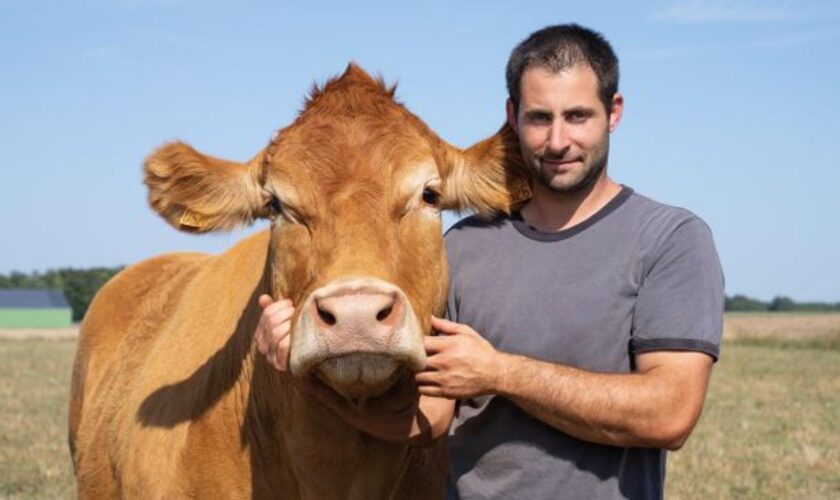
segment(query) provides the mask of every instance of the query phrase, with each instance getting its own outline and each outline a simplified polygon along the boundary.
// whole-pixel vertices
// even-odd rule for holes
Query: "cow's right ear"
[[[187,144],[180,142],[173,142],[160,147],[147,158],[144,165],[145,182],[149,190],[148,200],[153,209],[175,228],[189,232],[207,232],[217,230],[228,230],[252,223],[254,219],[266,216],[267,196],[260,186],[260,176],[262,153],[247,163],[239,163],[219,159],[200,153]]]

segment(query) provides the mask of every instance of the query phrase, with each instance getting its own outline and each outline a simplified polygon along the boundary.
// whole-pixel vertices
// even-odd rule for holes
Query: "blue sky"
[[[835,117],[840,106],[840,3],[829,1],[671,0],[627,2],[540,1],[386,2],[225,2],[181,0],[37,1],[0,0],[0,144],[5,155],[0,165],[0,273],[130,263],[164,252],[188,249],[219,252],[241,238],[244,233],[198,236],[178,234],[148,209],[140,169],[143,157],[163,142],[179,138],[210,154],[243,161],[259,150],[275,130],[292,120],[310,86],[342,71],[350,59],[398,84],[397,96],[446,140],[464,147],[493,133],[504,120],[504,65],[513,46],[532,31],[553,23],[577,22],[604,32],[621,59],[621,90],[626,100],[625,118],[612,138],[610,168],[612,177],[655,199],[691,209],[711,225],[726,273],[728,294],[743,293],[765,299],[787,294],[798,300],[840,300],[840,178]]]

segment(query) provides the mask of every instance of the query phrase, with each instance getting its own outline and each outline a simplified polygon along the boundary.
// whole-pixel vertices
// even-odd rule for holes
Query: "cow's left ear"
[[[147,158],[144,165],[145,182],[149,190],[148,199],[153,209],[175,228],[189,232],[207,232],[217,230],[228,230],[252,223],[254,219],[266,216],[267,196],[260,184],[262,152],[246,164],[223,160],[200,153],[187,144],[180,142],[173,142],[160,147]]]
[[[443,208],[459,211],[472,210],[482,217],[488,218],[501,213],[508,213],[520,204],[531,197],[531,176],[525,167],[519,146],[518,136],[506,123],[496,134],[464,150],[460,150],[447,144],[443,148],[444,179]]]

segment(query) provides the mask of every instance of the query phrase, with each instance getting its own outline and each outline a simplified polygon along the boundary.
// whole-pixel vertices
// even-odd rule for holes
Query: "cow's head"
[[[273,293],[291,298],[298,307],[292,332],[290,367],[294,377],[316,377],[347,398],[376,398],[399,386],[409,372],[423,369],[425,359],[422,337],[430,331],[430,315],[442,313],[447,291],[446,263],[441,230],[441,209],[471,209],[485,215],[506,211],[528,192],[515,136],[508,128],[463,151],[444,142],[393,98],[393,91],[352,64],[342,76],[313,91],[301,114],[248,163],[237,163],[209,157],[180,142],[163,146],[148,158],[145,167],[150,203],[175,228],[195,232],[229,229],[263,217],[271,220],[271,277]]]

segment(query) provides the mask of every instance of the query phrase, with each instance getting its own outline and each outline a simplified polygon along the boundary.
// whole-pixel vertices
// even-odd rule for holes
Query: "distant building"
[[[0,328],[34,328],[70,326],[72,322],[72,310],[63,293],[58,290],[26,289],[0,289]]]

